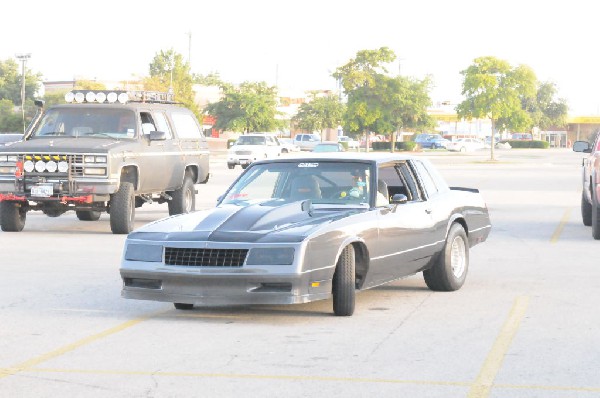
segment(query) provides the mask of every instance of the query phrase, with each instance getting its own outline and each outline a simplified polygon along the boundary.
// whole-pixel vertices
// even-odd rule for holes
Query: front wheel
[[[109,208],[110,212],[110,221],[111,231],[115,234],[127,234],[132,231],[134,226],[135,208],[134,188],[132,183],[128,182],[121,182],[119,189],[112,195]]]
[[[342,252],[338,260],[333,277],[332,289],[333,301],[333,311],[336,316],[352,316],[355,306],[355,253],[352,245],[348,245]]]
[[[169,215],[182,214],[189,213],[195,211],[195,199],[194,184],[192,178],[189,174],[186,174],[183,183],[182,187],[172,192],[172,199],[168,203]]]
[[[591,226],[592,224],[592,206],[587,200],[585,196],[585,192],[582,191],[581,204],[581,212],[583,224],[586,226]]]
[[[592,236],[596,240],[600,240],[600,205],[594,187],[592,190],[591,217]]]
[[[26,218],[26,208],[16,203],[7,201],[2,201],[0,204],[0,224],[2,231],[7,232],[19,232],[23,230],[25,224]]]
[[[454,291],[460,289],[464,283],[467,275],[469,260],[469,250],[468,241],[464,228],[459,224],[455,223],[451,227],[448,233],[444,247],[438,258],[432,268],[423,271],[424,280],[429,288],[434,291]]]

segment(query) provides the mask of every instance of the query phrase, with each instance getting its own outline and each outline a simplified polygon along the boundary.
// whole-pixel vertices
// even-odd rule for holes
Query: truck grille
[[[165,247],[165,265],[208,267],[242,267],[249,249],[210,249],[188,248],[177,248]]]

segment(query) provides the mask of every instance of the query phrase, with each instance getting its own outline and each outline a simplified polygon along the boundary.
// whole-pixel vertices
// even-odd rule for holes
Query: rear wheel
[[[228,163],[228,169],[233,169],[235,168],[235,164],[232,164]]]
[[[332,287],[333,301],[333,308],[335,316],[349,316],[353,314],[355,306],[355,255],[353,245],[348,245],[342,252],[338,260],[334,274]]]
[[[0,222],[2,231],[9,232],[19,232],[23,230],[25,224],[26,218],[26,209],[15,202],[3,201],[0,204]]]
[[[582,190],[581,205],[581,211],[583,224],[586,226],[591,226],[592,224],[592,206],[587,200],[585,196],[585,194]]]
[[[100,219],[101,213],[100,211],[76,211],[76,215],[79,220],[84,221],[96,221]]]
[[[172,199],[168,203],[169,215],[182,214],[193,212],[195,209],[195,199],[194,184],[191,176],[186,173],[183,183],[182,187],[176,190],[171,193]]]
[[[451,227],[448,233],[444,247],[433,267],[427,270],[423,271],[424,280],[430,289],[436,291],[454,291],[460,289],[465,281],[468,269],[469,261],[469,252],[468,241],[464,228],[459,224],[455,223]]]
[[[113,194],[110,203],[110,219],[111,231],[115,234],[127,234],[133,230],[134,224],[135,211],[134,188],[132,183],[128,182],[121,182],[119,190]]]

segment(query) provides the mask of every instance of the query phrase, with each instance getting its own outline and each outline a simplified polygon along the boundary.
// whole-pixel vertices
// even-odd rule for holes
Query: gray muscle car
[[[374,287],[422,271],[427,287],[437,291],[454,291],[462,286],[467,275],[470,247],[487,239],[491,227],[487,207],[476,189],[450,188],[427,159],[393,154],[361,154],[347,152],[257,161],[247,168],[224,194],[214,209],[173,216],[147,225],[131,233],[126,240],[120,272],[123,280],[122,295],[127,298],[173,302],[176,309],[191,309],[195,305],[238,304],[282,304],[303,303],[333,297],[333,310],[336,315],[347,316],[354,312],[356,291]]]

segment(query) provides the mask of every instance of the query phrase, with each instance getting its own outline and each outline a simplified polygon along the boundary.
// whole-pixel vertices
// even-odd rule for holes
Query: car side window
[[[173,112],[171,116],[175,129],[179,138],[189,138],[198,139],[204,136],[200,129],[194,117],[190,114],[185,113]]]
[[[427,169],[420,160],[416,160],[412,162],[415,167],[421,183],[424,190],[427,194],[428,197],[435,197],[438,193],[438,188],[434,180]]]
[[[152,116],[149,112],[140,112],[140,116],[142,128],[142,133],[145,135],[149,135],[151,131],[158,131],[156,125]]]
[[[168,123],[165,115],[161,112],[154,112],[153,115],[157,130],[165,133],[166,139],[170,139],[172,138],[172,134],[171,129]]]

